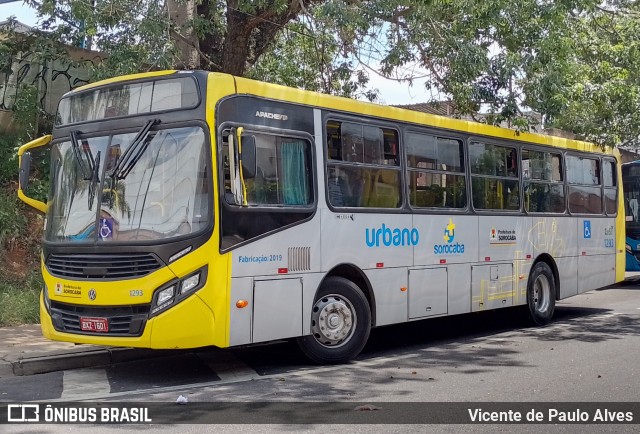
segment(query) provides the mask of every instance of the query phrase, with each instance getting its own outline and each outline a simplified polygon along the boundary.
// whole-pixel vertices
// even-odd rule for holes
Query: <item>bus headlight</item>
[[[189,291],[197,287],[199,283],[200,279],[200,274],[199,272],[187,278],[186,278],[181,282],[180,291],[181,294],[184,294]]]
[[[175,291],[175,286],[171,286],[168,288],[164,289],[159,292],[157,301],[157,305],[161,305],[173,298]]]
[[[151,314],[154,314],[168,307],[173,304],[176,286],[176,284],[171,285],[171,286],[158,290],[154,296],[152,305]]]
[[[632,254],[632,249],[630,245],[628,244],[626,244],[626,252],[630,254]]]
[[[170,307],[186,298],[202,287],[206,284],[207,270],[207,265],[180,280],[170,282],[157,289],[153,297],[150,314],[152,316]]]

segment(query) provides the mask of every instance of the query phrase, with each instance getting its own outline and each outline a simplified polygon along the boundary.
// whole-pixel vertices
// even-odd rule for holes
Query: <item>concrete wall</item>
[[[101,53],[74,47],[65,47],[73,62],[70,62],[64,58],[43,62],[34,61],[33,53],[23,52],[13,56],[10,68],[0,71],[0,132],[12,131],[14,127],[12,122],[11,111],[21,86],[25,84],[35,86],[38,90],[38,103],[45,112],[52,115],[56,113],[58,102],[62,95],[73,89],[89,82],[89,72],[93,63],[102,60]]]

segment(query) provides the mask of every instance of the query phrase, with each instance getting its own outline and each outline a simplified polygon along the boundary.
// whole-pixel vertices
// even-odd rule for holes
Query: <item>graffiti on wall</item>
[[[58,102],[62,95],[75,88],[89,83],[90,70],[94,63],[100,60],[98,56],[93,60],[85,59],[72,62],[60,60],[37,63],[31,60],[34,56],[29,52],[24,52],[17,56],[12,56],[0,71],[0,110],[11,110],[18,95],[24,85],[30,85],[37,89],[40,108],[45,112],[52,115],[56,112]]]

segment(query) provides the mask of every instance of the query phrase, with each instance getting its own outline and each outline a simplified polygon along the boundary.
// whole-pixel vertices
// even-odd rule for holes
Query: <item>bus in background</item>
[[[161,348],[227,347],[295,337],[304,354],[318,363],[341,363],[359,355],[373,327],[519,305],[535,324],[544,325],[551,321],[556,301],[624,280],[624,208],[618,199],[621,180],[618,152],[577,141],[527,133],[283,87],[217,73],[198,71],[162,71],[114,78],[75,89],[61,99],[52,134],[20,147],[20,198],[46,214],[42,261],[44,283],[40,311],[43,334],[54,340],[114,346]],[[51,188],[47,204],[27,197],[31,148],[51,147]]]
[[[640,271],[640,160],[631,162],[622,164],[623,195],[624,199],[625,215],[626,253],[626,271]]]

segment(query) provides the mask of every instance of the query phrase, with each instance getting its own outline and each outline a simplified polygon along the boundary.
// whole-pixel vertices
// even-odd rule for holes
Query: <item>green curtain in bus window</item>
[[[281,148],[281,152],[283,168],[282,187],[284,204],[291,205],[304,205],[309,203],[309,195],[306,168],[305,147],[303,142],[299,141],[296,142],[282,143]]]

